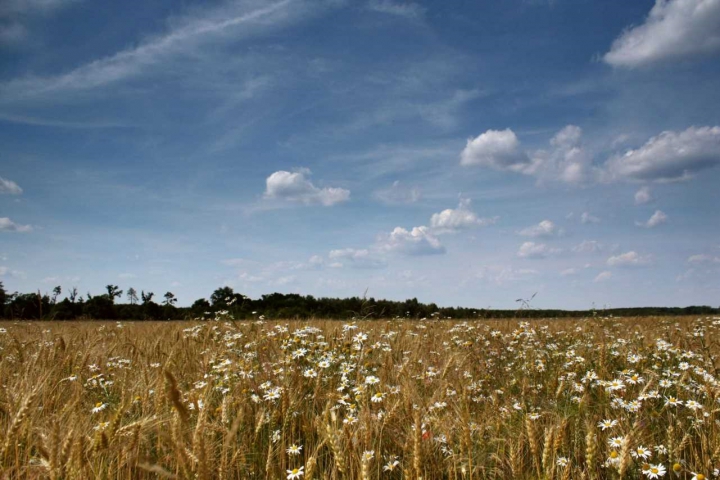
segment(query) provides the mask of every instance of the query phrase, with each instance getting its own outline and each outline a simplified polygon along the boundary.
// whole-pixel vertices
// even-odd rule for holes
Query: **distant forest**
[[[158,299],[153,292],[138,292],[131,287],[124,291],[115,285],[106,285],[106,294],[81,296],[75,287],[61,299],[63,292],[61,287],[54,287],[52,295],[38,293],[7,293],[0,281],[0,317],[7,319],[24,320],[179,320],[205,318],[214,318],[221,311],[239,320],[254,319],[305,319],[316,318],[327,319],[422,318],[433,319],[447,318],[460,319],[487,318],[533,318],[584,317],[597,315],[628,316],[701,315],[720,314],[720,309],[708,306],[621,308],[594,310],[534,309],[528,300],[517,299],[518,308],[505,310],[452,307],[439,307],[433,303],[427,304],[421,303],[415,298],[402,301],[379,300],[374,298],[353,297],[349,298],[318,298],[308,295],[272,293],[255,300],[235,292],[229,287],[217,288],[209,299],[200,298],[189,307],[177,307],[175,294],[168,292]],[[121,299],[126,299],[127,303],[121,303]]]

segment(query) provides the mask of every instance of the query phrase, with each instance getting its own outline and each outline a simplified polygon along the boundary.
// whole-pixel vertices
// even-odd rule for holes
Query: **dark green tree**
[[[147,294],[143,291],[141,291],[141,295],[142,303],[145,304],[152,302],[152,297],[153,299],[154,293],[152,292],[148,292]]]
[[[75,304],[77,297],[78,299],[78,292],[77,287],[73,287],[70,292],[69,296],[68,297],[71,303]],[[80,300],[82,300],[82,297],[80,297]]]
[[[107,285],[106,287],[107,293],[108,291],[107,296],[112,303],[114,303],[115,298],[118,297],[118,298],[122,295],[123,291],[119,289],[120,288],[116,285]]]
[[[174,305],[177,301],[174,294],[170,292],[166,292],[164,296],[165,299],[164,304],[167,305]]]
[[[129,301],[131,305],[135,305],[138,301],[138,298],[136,290],[132,287],[130,287],[127,292],[127,296]]]
[[[51,302],[53,305],[57,303],[57,299],[60,294],[61,294],[62,290],[61,286],[56,286],[53,290],[53,294]]]

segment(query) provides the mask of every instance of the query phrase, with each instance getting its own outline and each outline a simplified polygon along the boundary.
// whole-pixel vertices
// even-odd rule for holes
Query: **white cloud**
[[[582,224],[595,223],[600,223],[601,219],[598,217],[594,216],[588,212],[583,212],[581,215],[581,222]]]
[[[653,228],[666,222],[668,217],[665,213],[657,209],[652,216],[645,222],[636,222],[637,226],[648,228]]]
[[[475,165],[534,176],[540,181],[564,182],[571,184],[586,183],[594,177],[595,171],[592,167],[592,159],[580,142],[583,133],[579,126],[568,125],[551,137],[549,150],[536,150],[529,155],[520,148],[520,143],[514,132],[509,129],[501,131],[489,130],[473,139],[469,139],[465,148],[461,154],[461,165],[470,166]]]
[[[417,202],[422,197],[419,187],[406,187],[399,181],[395,181],[391,187],[373,192],[373,197],[382,202],[390,205],[397,204],[408,204]]]
[[[652,181],[670,181],[688,179],[694,172],[720,165],[720,126],[693,127],[681,132],[665,131],[655,137],[650,138],[641,148],[630,150],[623,155],[617,155],[609,159],[606,165],[608,172],[612,178],[629,180]]]
[[[653,200],[653,198],[649,187],[643,186],[636,192],[634,197],[636,205],[641,205],[649,203]]]
[[[617,255],[609,257],[606,263],[609,266],[627,267],[640,266],[646,266],[652,264],[652,258],[648,255],[640,255],[634,251],[631,251]]]
[[[121,279],[126,279],[124,280],[130,279],[137,278],[137,275],[130,273],[122,273],[117,276]]]
[[[565,232],[551,221],[549,220],[543,220],[538,224],[524,229],[519,231],[518,234],[523,236],[534,237],[545,237],[560,236]]]
[[[282,0],[274,3],[262,3],[261,7],[253,9],[247,7],[253,3],[239,2],[226,3],[221,7],[200,12],[196,10],[192,16],[174,19],[172,27],[165,34],[152,37],[136,46],[119,52],[113,55],[90,62],[61,75],[45,77],[28,77],[11,81],[0,85],[4,97],[12,99],[30,95],[96,88],[135,76],[171,57],[186,54],[190,48],[212,39],[241,38],[282,25],[302,16],[308,6],[288,0]],[[184,56],[184,61],[190,57]]]
[[[493,168],[499,170],[507,170],[520,172],[529,165],[530,161],[526,153],[520,150],[520,143],[515,134],[511,129],[504,130],[488,130],[475,138],[467,140],[466,148],[461,152],[461,166],[481,166]]]
[[[360,249],[346,248],[344,249],[338,249],[330,251],[328,255],[328,259],[336,261],[331,263],[331,267],[334,264],[341,264],[338,266],[344,266],[346,263],[355,268],[367,269],[378,268],[383,268],[387,266],[387,262],[367,249]]]
[[[329,187],[323,188],[319,188],[313,185],[304,175],[309,174],[309,169],[292,173],[287,171],[278,171],[269,176],[266,180],[266,187],[265,198],[278,199],[301,204],[310,205],[318,204],[326,206],[331,206],[349,200],[350,195],[350,191],[345,189]]]
[[[380,237],[377,244],[380,251],[393,252],[408,255],[423,255],[442,254],[446,253],[446,249],[440,242],[431,232],[429,228],[425,226],[420,226],[407,230],[401,227],[396,227],[389,235]]]
[[[563,250],[556,248],[549,247],[545,244],[537,244],[533,242],[524,242],[520,247],[516,255],[521,258],[544,258],[550,255],[554,255],[559,253]]]
[[[24,191],[14,182],[0,177],[0,194],[20,195]]]
[[[613,275],[612,272],[608,271],[605,271],[601,272],[595,277],[594,282],[602,282],[607,281],[611,279]]]
[[[0,217],[0,231],[7,231],[18,232],[23,233],[32,231],[33,227],[30,225],[23,225],[17,224],[7,217]]]
[[[567,125],[553,136],[549,142],[552,148],[548,150],[537,150],[531,154],[532,163],[524,169],[523,173],[533,175],[542,181],[557,181],[572,184],[586,183],[592,179],[594,174],[591,157],[581,143],[582,129],[574,125]]]
[[[379,12],[403,17],[411,19],[416,19],[422,17],[425,12],[425,8],[418,4],[413,2],[398,2],[390,0],[370,0],[367,7],[371,10]]]
[[[25,273],[21,271],[13,270],[5,266],[0,266],[0,277],[8,277],[25,278]]]
[[[499,217],[489,218],[479,218],[475,213],[470,210],[471,202],[468,198],[461,200],[457,209],[447,209],[432,215],[430,221],[430,226],[436,234],[448,233],[467,228],[488,226],[496,223]]]
[[[688,263],[699,264],[708,263],[712,263],[716,264],[720,263],[720,257],[710,255],[706,254],[698,254],[690,256],[687,260]]]
[[[603,250],[605,247],[603,244],[595,240],[584,240],[579,244],[573,247],[572,246],[572,251],[578,253],[595,253]]]
[[[533,269],[519,269],[508,266],[484,266],[476,273],[475,277],[481,280],[493,283],[499,286],[515,283],[529,278],[538,274],[539,272]]]
[[[561,276],[572,276],[578,274],[578,270],[575,268],[569,268],[562,270],[560,273]]]
[[[637,67],[674,59],[681,59],[693,55],[710,54],[720,52],[720,0],[657,0],[644,23],[625,31],[614,41],[610,50],[603,58],[610,65],[621,67]]]

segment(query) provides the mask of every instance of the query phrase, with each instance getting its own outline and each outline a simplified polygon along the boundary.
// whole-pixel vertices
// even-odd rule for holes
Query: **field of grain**
[[[0,323],[0,462],[3,478],[370,479],[495,479],[714,478],[720,466],[720,388],[718,364],[720,318],[596,318],[575,320],[495,321],[271,321],[236,322],[228,318],[191,323],[40,322]]]

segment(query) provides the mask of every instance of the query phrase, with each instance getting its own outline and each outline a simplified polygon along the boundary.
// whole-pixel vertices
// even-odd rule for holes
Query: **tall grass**
[[[718,376],[720,318],[657,318],[508,321],[378,321],[236,322],[224,317],[215,321],[175,323],[44,322],[0,324],[0,464],[4,478],[127,478],[271,479],[284,478],[349,479],[495,479],[712,478],[720,464],[720,383]]]

